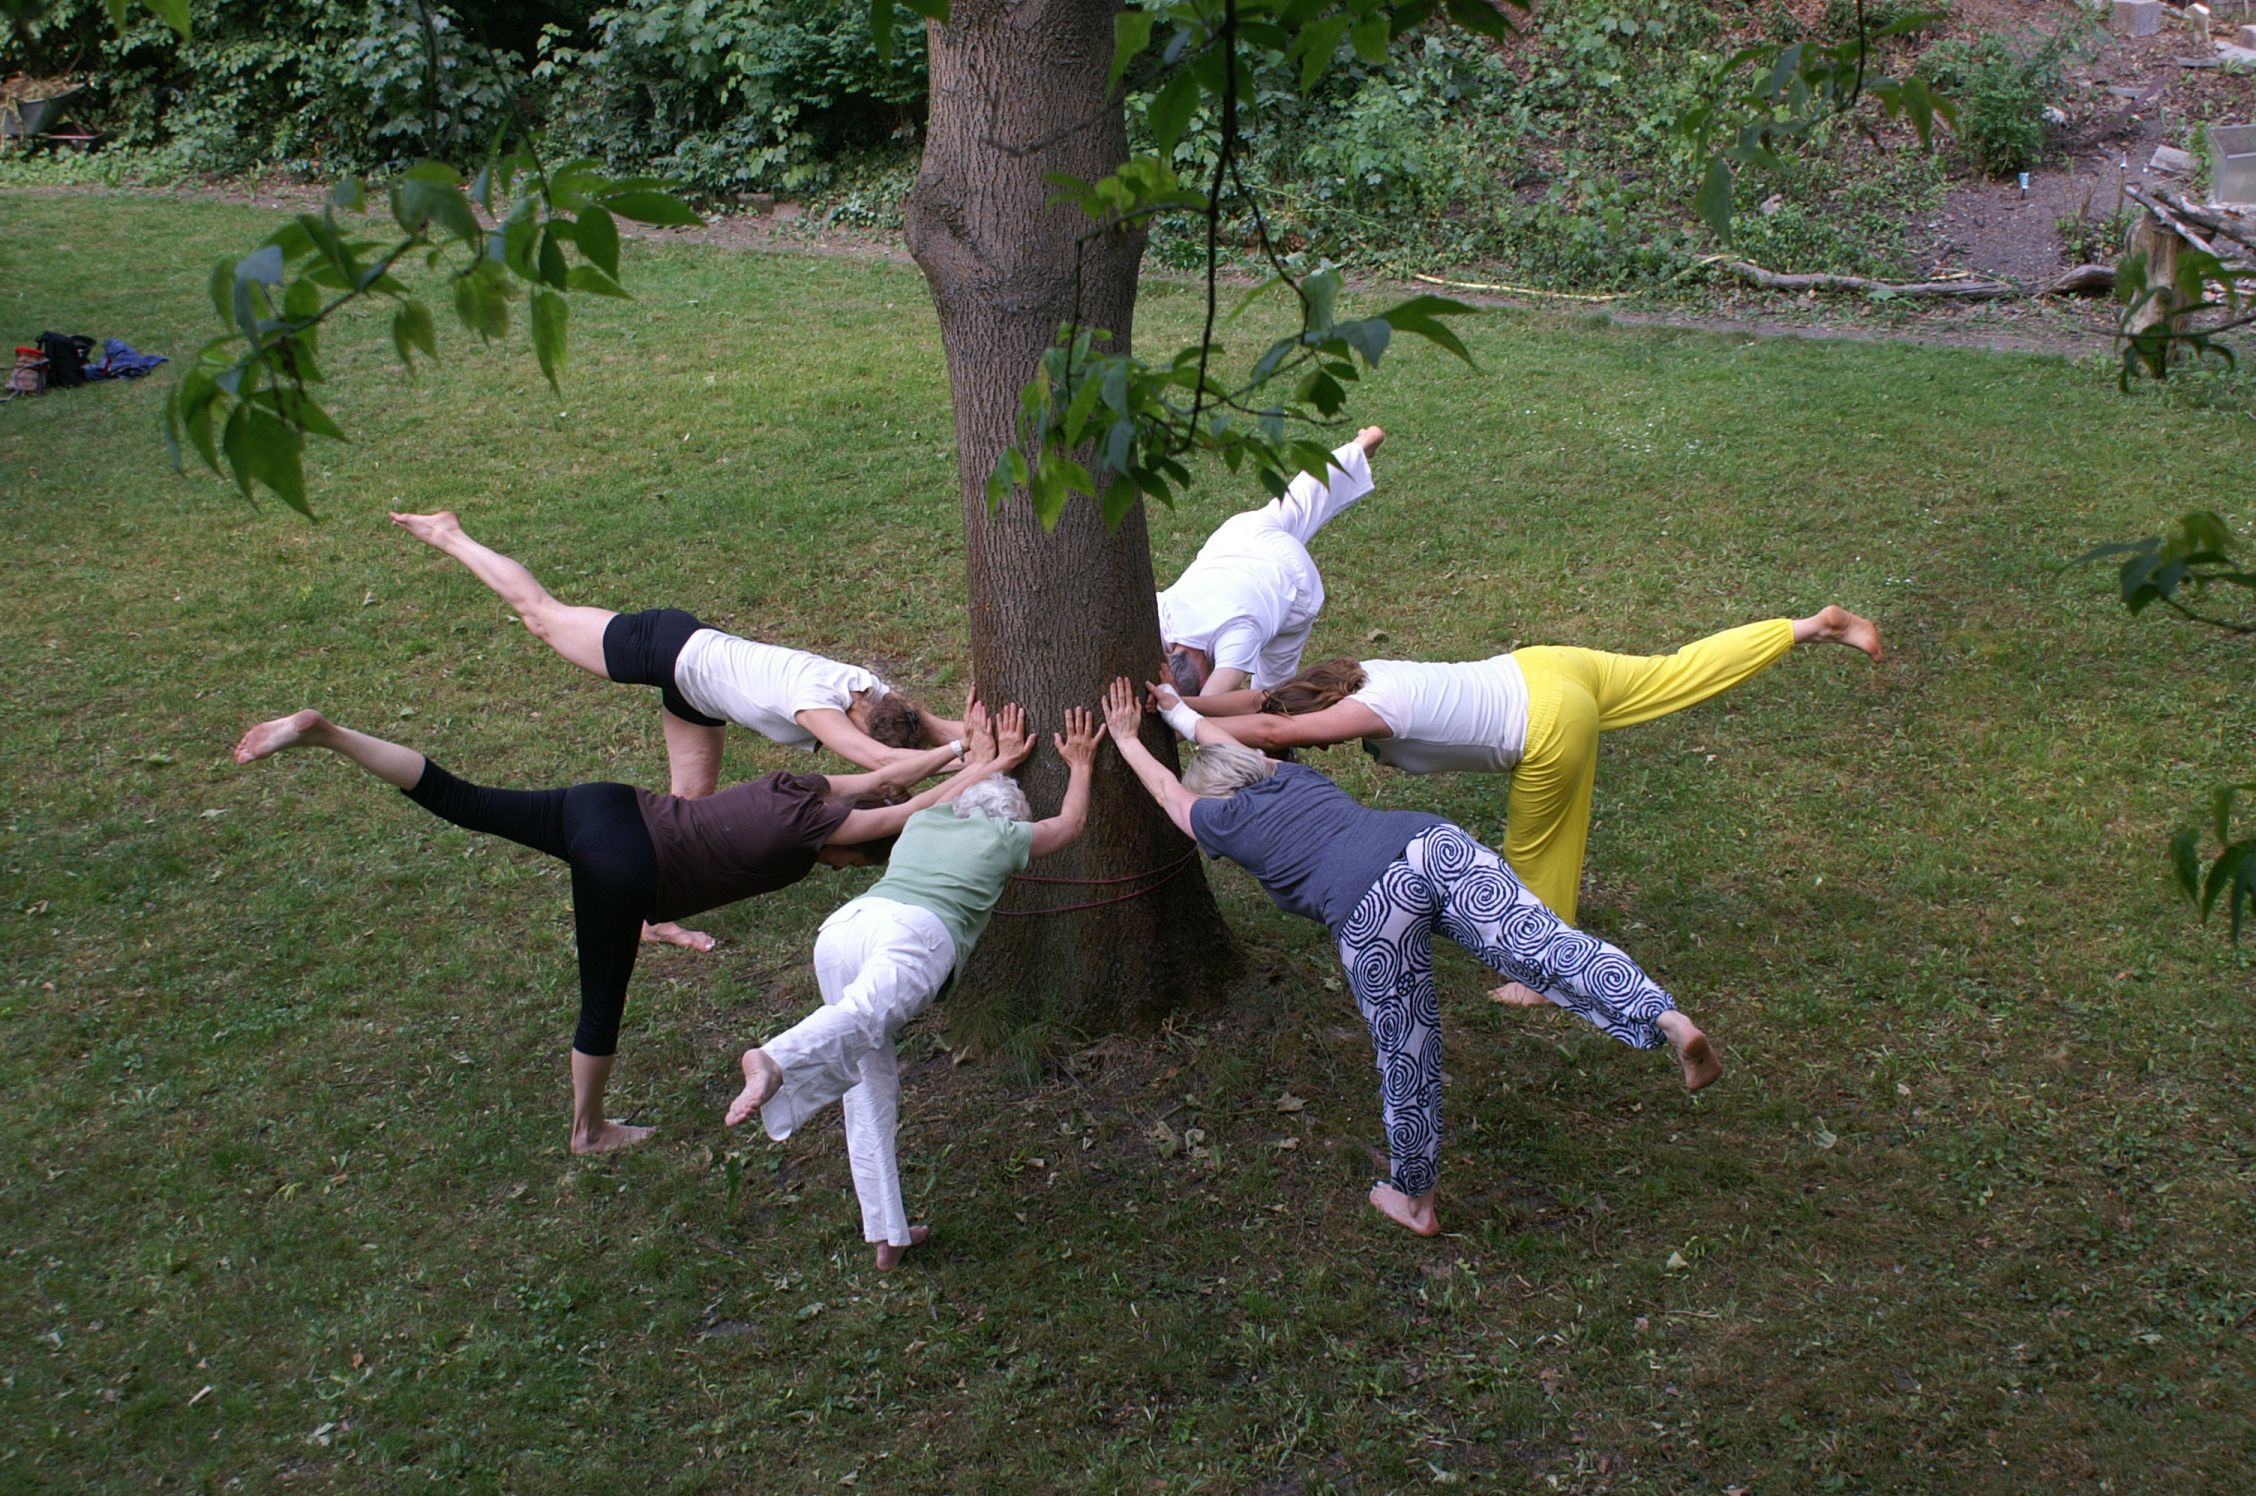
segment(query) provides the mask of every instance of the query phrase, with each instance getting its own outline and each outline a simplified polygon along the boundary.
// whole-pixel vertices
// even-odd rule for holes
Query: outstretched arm
[[[874,771],[856,775],[826,775],[833,796],[859,798],[868,794],[907,789],[925,779],[953,767],[962,747],[960,739],[932,749],[909,751]],[[890,754],[896,750],[880,749]]]
[[[865,769],[882,770],[905,758],[922,756],[929,751],[920,749],[895,749],[882,744],[856,727],[844,711],[831,708],[807,708],[796,713],[794,720],[833,753]]]
[[[1184,702],[1202,715],[1209,716],[1234,717],[1253,715],[1261,712],[1266,694],[1261,690],[1250,688],[1220,692],[1213,690],[1211,680],[1208,689],[1198,696],[1181,698]]]
[[[1070,845],[1083,831],[1088,809],[1098,735],[1094,716],[1085,708],[1070,708],[1065,715],[1065,732],[1053,735],[1053,744],[1069,767],[1069,781],[1058,815],[1033,824],[1030,857],[1039,859]]]
[[[1297,716],[1262,713],[1247,715],[1201,715],[1196,742],[1231,741],[1260,750],[1334,745],[1364,737],[1389,738],[1392,732],[1374,710],[1362,703],[1346,699],[1322,710]],[[1149,687],[1155,705],[1164,713],[1177,704],[1176,692],[1162,683]],[[1207,698],[1181,700],[1196,713]],[[1257,696],[1261,693],[1234,693]]]
[[[1007,705],[991,721],[976,707],[966,728],[971,734],[964,768],[944,782],[899,805],[852,811],[828,839],[829,844],[850,845],[898,835],[912,815],[935,805],[952,802],[974,783],[1016,767],[1031,753],[1032,741],[1025,731],[1023,711],[1015,705]]]
[[[1105,723],[1118,751],[1141,783],[1183,834],[1196,840],[1189,816],[1197,797],[1183,787],[1179,780],[1143,746],[1138,737],[1143,714],[1135,690],[1126,677],[1119,677],[1108,687],[1105,698]],[[1217,741],[1228,737],[1216,727]]]

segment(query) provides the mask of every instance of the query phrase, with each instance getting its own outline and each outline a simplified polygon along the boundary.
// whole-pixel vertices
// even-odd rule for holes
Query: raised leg
[[[468,537],[451,510],[426,515],[391,513],[391,520],[420,539],[461,562],[520,616],[528,630],[569,661],[598,676],[608,678],[602,638],[615,612],[606,609],[565,605],[550,595],[524,565]]]
[[[1678,1051],[1689,1089],[1700,1089],[1721,1073],[1706,1037],[1675,1008],[1674,999],[1618,947],[1569,926],[1532,895],[1495,854],[1457,827],[1444,825],[1420,834],[1405,851],[1405,863],[1425,875],[1439,892],[1441,929],[1493,970],[1536,991],[1632,1047],[1653,1048],[1666,1040]]]
[[[1353,441],[1334,452],[1334,461],[1321,476],[1305,472],[1296,476],[1282,496],[1271,502],[1278,522],[1304,546],[1311,544],[1316,534],[1327,524],[1375,488],[1369,465],[1370,456],[1384,439],[1383,429],[1374,426],[1362,429]]]
[[[825,1004],[788,1031],[742,1057],[745,1086],[729,1107],[725,1119],[733,1127],[758,1110],[770,1136],[781,1141],[832,1100],[843,1101],[849,1158],[864,1213],[865,1240],[878,1245],[878,1266],[889,1269],[924,1234],[908,1225],[900,1196],[895,1149],[899,1093],[893,1034],[928,1004],[953,967],[954,950],[937,919],[879,901],[857,901],[830,918],[817,939],[814,966]]]
[[[1884,659],[1881,637],[1876,623],[1836,605],[1830,605],[1792,624],[1796,644],[1812,642],[1832,643],[1858,649],[1877,663]]]
[[[420,752],[331,723],[318,710],[308,709],[252,727],[241,737],[232,753],[236,762],[245,765],[289,748],[320,747],[341,754],[372,774],[401,789],[412,789],[423,775],[427,759]]]

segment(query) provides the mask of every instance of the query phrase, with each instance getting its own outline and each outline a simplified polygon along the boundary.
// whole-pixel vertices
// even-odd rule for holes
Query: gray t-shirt
[[[1270,777],[1224,798],[1199,798],[1191,809],[1191,823],[1198,845],[1210,855],[1229,858],[1253,874],[1280,909],[1322,921],[1336,935],[1362,899],[1417,833],[1447,821],[1432,813],[1373,810],[1358,803],[1317,770],[1287,762]]]

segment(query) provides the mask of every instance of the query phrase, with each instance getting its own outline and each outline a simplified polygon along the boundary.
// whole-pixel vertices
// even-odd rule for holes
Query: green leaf
[[[880,66],[890,65],[892,36],[894,25],[893,0],[869,0],[868,27]]]
[[[306,501],[302,462],[302,437],[288,425],[262,409],[248,404],[238,404],[230,414],[221,442],[237,487],[248,497],[255,497],[254,483],[264,484],[293,509],[310,518],[311,512]]]
[[[613,214],[639,222],[663,226],[695,225],[702,221],[699,215],[685,203],[668,192],[652,189],[638,189],[604,194],[601,201]]]
[[[541,238],[538,262],[539,278],[546,286],[559,290],[565,289],[569,283],[569,270],[558,234],[553,226],[544,228]]]
[[[1465,347],[1452,331],[1435,319],[1440,316],[1472,314],[1476,309],[1453,299],[1430,295],[1420,295],[1379,313],[1380,317],[1397,332],[1408,333],[1423,337],[1452,353],[1469,366],[1477,367]]]
[[[1108,79],[1108,87],[1118,85],[1131,61],[1148,46],[1156,17],[1155,12],[1125,8],[1114,16],[1115,48]]]
[[[615,220],[610,212],[598,204],[590,204],[580,212],[576,225],[576,239],[581,254],[607,277],[615,281],[619,273],[620,240]]]
[[[568,277],[568,286],[570,290],[631,300],[631,294],[601,270],[591,265],[573,266]]]
[[[1338,271],[1326,268],[1309,275],[1301,281],[1301,290],[1306,302],[1306,325],[1312,332],[1328,332],[1335,322],[1337,297],[1342,283]]]
[[[2220,786],[2213,790],[2211,798],[2212,819],[2217,839],[2220,843],[2229,841],[2231,813],[2238,791],[2246,786],[2228,784]]]
[[[547,286],[536,286],[531,290],[530,309],[530,326],[537,360],[552,388],[560,393],[559,379],[565,360],[569,302]]]
[[[1703,184],[1696,196],[1694,205],[1698,214],[1725,245],[1732,243],[1731,224],[1733,200],[1733,174],[1729,164],[1720,154],[1710,158]]]
[[[394,312],[392,331],[395,347],[404,366],[413,369],[412,349],[421,348],[428,357],[437,358],[435,322],[429,310],[420,300],[408,299]]]
[[[232,322],[234,315],[233,291],[235,275],[235,262],[225,258],[215,262],[208,280],[208,290],[215,309],[223,322]]]
[[[1108,529],[1116,530],[1134,509],[1139,499],[1139,489],[1130,477],[1123,475],[1112,479],[1105,487],[1101,503],[1103,520]]]
[[[489,340],[507,335],[510,296],[507,273],[492,260],[481,260],[475,269],[456,277],[454,287],[457,316],[464,325]]]
[[[2201,867],[2199,859],[2197,837],[2189,830],[2179,832],[2170,842],[2170,853],[2175,880],[2183,893],[2198,904],[2201,887]]]
[[[328,194],[328,201],[332,206],[351,212],[364,212],[366,207],[366,197],[364,184],[358,176],[346,176],[333,185]]]
[[[1294,40],[1288,58],[1296,51],[1300,60],[1300,91],[1306,96],[1331,67],[1334,54],[1350,23],[1347,16],[1334,16],[1306,26]]]
[[[463,244],[475,246],[484,234],[473,209],[456,183],[417,178],[412,171],[406,179],[394,185],[390,194],[393,217],[404,232],[419,236],[435,226]]]
[[[1197,79],[1190,72],[1178,72],[1154,97],[1147,108],[1147,123],[1162,158],[1170,157],[1180,140],[1198,101],[1200,88]]]
[[[1508,40],[1515,30],[1510,20],[1488,0],[1443,0],[1443,8],[1451,21],[1459,27],[1500,43]]]
[[[1366,62],[1376,66],[1385,64],[1392,35],[1388,16],[1382,11],[1354,23],[1350,29],[1350,42],[1358,56]]]

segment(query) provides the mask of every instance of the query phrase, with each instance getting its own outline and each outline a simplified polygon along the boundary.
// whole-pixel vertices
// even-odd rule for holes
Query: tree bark
[[[1021,703],[1041,745],[1021,776],[1039,817],[1058,806],[1067,776],[1047,740],[1070,705],[1096,707],[1103,684],[1122,673],[1139,682],[1155,678],[1161,658],[1147,530],[1140,507],[1112,531],[1087,499],[1074,498],[1053,533],[1044,533],[1022,493],[989,512],[984,486],[999,453],[1016,440],[1019,392],[1074,311],[1124,351],[1130,340],[1143,233],[1117,230],[1079,243],[1091,224],[1076,206],[1050,206],[1049,171],[1096,180],[1126,161],[1124,111],[1106,89],[1118,0],[955,0],[948,23],[929,27],[930,104],[926,151],[906,212],[907,241],[937,304],[955,411],[975,681],[988,704]],[[1086,881],[1013,883],[967,971],[966,989],[1002,1000],[1009,1012],[1088,1024],[1152,1018],[1213,987],[1233,963],[1233,948],[1191,848],[1107,747],[1100,752],[1087,830],[1078,845],[1031,868],[1034,878]],[[1172,764],[1173,734],[1149,717],[1144,740]]]

